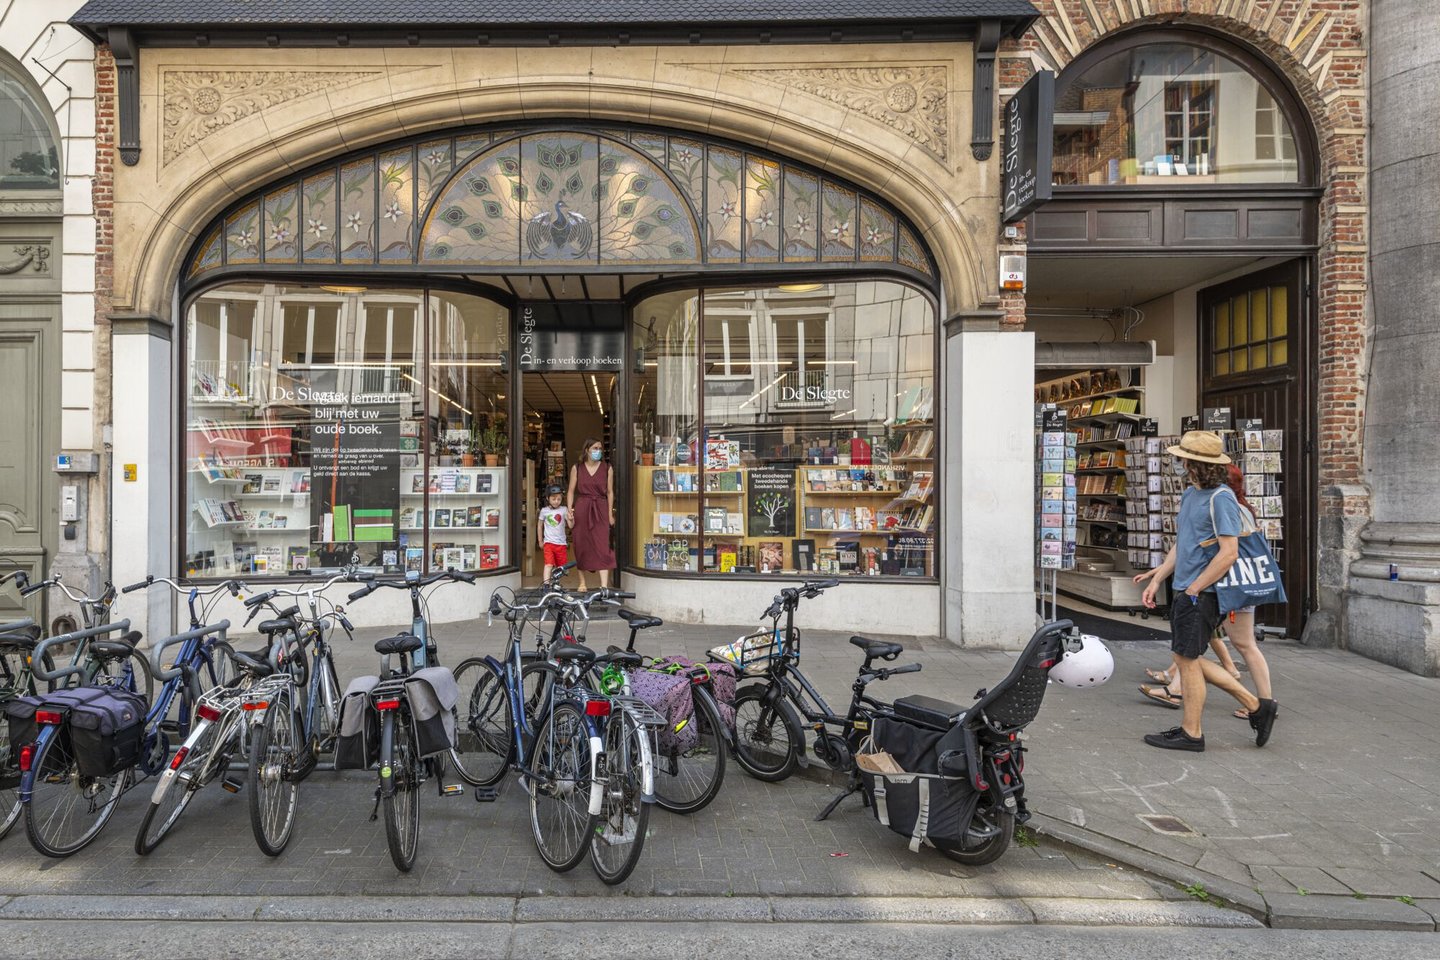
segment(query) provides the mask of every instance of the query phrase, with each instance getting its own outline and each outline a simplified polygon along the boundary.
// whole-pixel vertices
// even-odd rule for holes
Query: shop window
[[[234,284],[198,297],[188,311],[186,348],[189,362],[183,454],[185,465],[184,572],[191,576],[325,575],[351,564],[382,573],[451,567],[467,570],[496,568],[508,563],[504,346],[509,314],[490,301],[448,294],[341,287]],[[428,321],[432,356],[423,353]]]
[[[1292,126],[1272,94],[1244,65],[1213,50],[1185,43],[1159,42],[1130,46],[1087,67],[1079,75],[1062,77],[1056,104],[1054,166],[1054,183],[1065,185],[1252,183],[1293,183],[1299,178]]]
[[[934,312],[925,296],[897,282],[863,281],[730,290],[670,295],[662,311],[649,301],[635,312],[637,344],[643,343],[645,372],[637,388],[637,479],[633,502],[635,564],[654,570],[840,576],[935,576],[935,525]],[[726,349],[742,319],[753,348],[746,371]],[[667,365],[676,379],[666,385],[666,338],[683,345],[684,362]],[[690,401],[703,382],[703,423],[698,423]],[[666,395],[681,401],[668,419],[659,413]],[[663,336],[655,326],[660,313],[671,318]]]
[[[58,190],[60,186],[60,161],[56,143],[41,100],[31,94],[29,86],[17,72],[12,73],[6,62],[0,61],[0,190]]]
[[[1211,373],[1215,376],[1249,373],[1288,365],[1288,289],[1284,286],[1264,286],[1213,304],[1210,317]]]

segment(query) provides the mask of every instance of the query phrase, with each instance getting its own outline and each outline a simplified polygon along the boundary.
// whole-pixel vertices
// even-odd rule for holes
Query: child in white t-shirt
[[[544,578],[548,581],[554,569],[563,566],[568,560],[568,542],[567,529],[569,521],[569,509],[562,505],[564,492],[557,484],[546,489],[546,506],[540,510],[537,534],[537,541],[544,553]]]

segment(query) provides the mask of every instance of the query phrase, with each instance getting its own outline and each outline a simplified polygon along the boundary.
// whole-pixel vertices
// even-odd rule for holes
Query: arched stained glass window
[[[0,190],[58,190],[60,185],[59,152],[43,107],[32,94],[30,85],[6,62],[0,61]]]
[[[1126,42],[1116,51],[1077,63],[1059,79],[1055,110],[1054,183],[1065,185],[1188,185],[1251,183],[1297,183],[1302,176],[1295,135],[1277,84],[1238,60],[1200,43],[1169,42]]]

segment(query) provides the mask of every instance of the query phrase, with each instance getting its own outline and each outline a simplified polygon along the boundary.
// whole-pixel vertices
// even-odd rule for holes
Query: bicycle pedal
[[[221,781],[222,788],[228,792],[234,794],[238,794],[244,786],[243,782],[235,779],[229,776],[225,776]]]
[[[464,792],[464,786],[460,784],[442,784],[440,788],[440,795],[444,797],[454,797],[463,796]]]
[[[476,787],[474,793],[477,802],[488,803],[497,801],[500,793],[496,787]]]

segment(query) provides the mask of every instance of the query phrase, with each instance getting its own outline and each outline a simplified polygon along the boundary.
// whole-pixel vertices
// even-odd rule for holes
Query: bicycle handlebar
[[[761,619],[776,619],[783,612],[797,603],[802,597],[812,599],[819,596],[822,591],[839,586],[840,580],[831,578],[817,581],[805,581],[797,586],[784,588],[774,598],[771,604],[761,615]]]
[[[154,678],[162,682],[166,682],[182,675],[184,671],[183,665],[166,670],[161,667],[161,655],[166,648],[194,639],[198,639],[213,633],[218,633],[220,640],[224,641],[231,622],[227,619],[212,625],[204,625],[164,639],[150,651],[151,672]]]
[[[31,656],[31,670],[34,677],[50,681],[55,681],[67,676],[83,674],[83,667],[79,665],[70,665],[51,671],[46,671],[43,666],[45,652],[51,647],[92,638],[115,632],[128,632],[130,625],[129,618],[118,622],[83,629],[51,637],[38,644]]]

